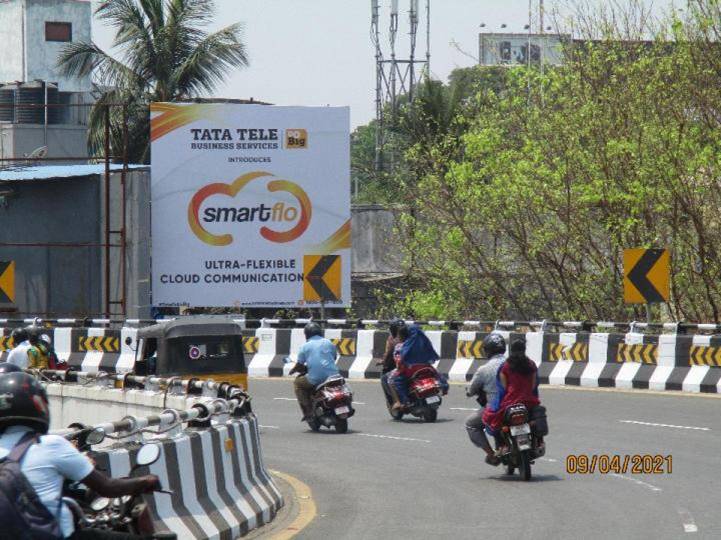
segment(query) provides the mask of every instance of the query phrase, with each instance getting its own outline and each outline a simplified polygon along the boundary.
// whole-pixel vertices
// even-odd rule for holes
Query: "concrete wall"
[[[16,305],[18,312],[33,315],[76,316],[101,315],[104,310],[104,249],[101,245],[104,241],[104,175],[47,180],[26,180],[1,183],[0,190],[11,193],[0,208],[0,243],[75,244],[93,244],[84,247],[32,246],[14,247],[0,246],[0,260],[16,260]],[[127,318],[147,318],[150,313],[150,225],[149,169],[130,170],[126,176],[126,255],[125,266]],[[119,231],[122,223],[121,174],[114,171],[111,175],[110,229]],[[110,261],[110,300],[121,299],[121,250],[112,246]],[[112,314],[121,315],[120,305],[111,306]],[[111,235],[111,244],[119,244],[120,235]]]
[[[23,27],[23,13],[21,0],[4,0],[0,2],[0,42],[2,45],[2,57],[0,61],[0,82],[7,82],[24,80],[23,47],[22,31]]]
[[[97,244],[100,240],[98,230],[99,214],[97,177],[82,177],[69,179],[12,182],[2,184],[1,189],[12,193],[0,209],[0,242],[19,243],[84,243]],[[21,311],[41,314],[50,312],[71,313],[98,313],[100,309],[100,253],[98,247],[14,247],[0,246],[0,260],[16,260],[16,304]]]
[[[91,26],[92,8],[90,2],[78,0],[6,0],[0,3],[0,42],[3,50],[2,61],[0,65],[0,81],[28,81],[39,79],[59,83],[61,91],[86,92],[91,90],[90,78],[69,78],[60,76],[57,66],[57,59],[60,52],[67,43],[57,42],[49,42],[45,40],[45,22],[67,22],[72,24],[72,42],[91,42]]]
[[[394,230],[396,215],[394,210],[380,205],[352,205],[352,272],[361,274],[396,273],[401,272],[401,262],[400,251],[394,244]]]
[[[48,147],[48,157],[88,157],[87,140],[87,128],[79,125],[54,125],[48,126],[46,131],[44,125],[18,124],[0,124],[0,158],[12,158],[23,157],[38,148],[44,146]]]

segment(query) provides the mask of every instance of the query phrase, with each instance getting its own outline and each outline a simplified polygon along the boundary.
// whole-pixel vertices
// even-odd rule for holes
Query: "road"
[[[291,380],[251,380],[254,410],[259,415],[266,466],[297,476],[311,487],[319,514],[296,538],[302,539],[335,538],[366,539],[389,538],[433,538],[475,539],[496,533],[508,538],[548,539],[633,538],[675,539],[721,538],[721,400],[713,398],[541,387],[541,397],[548,410],[550,434],[547,440],[547,456],[536,462],[533,470],[534,478],[529,484],[483,463],[482,454],[468,442],[463,422],[475,402],[465,398],[462,385],[452,386],[435,424],[425,424],[415,419],[399,422],[392,421],[386,411],[378,381],[351,381],[358,410],[345,436],[326,430],[316,434],[299,421],[300,413],[293,396]],[[567,474],[564,460],[570,454],[660,454],[673,456],[673,473],[653,475]]]

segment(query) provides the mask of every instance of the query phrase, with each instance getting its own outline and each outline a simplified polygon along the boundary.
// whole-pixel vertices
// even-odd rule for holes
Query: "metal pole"
[[[105,265],[104,269],[105,283],[104,292],[105,290],[105,300],[104,304],[106,317],[110,317],[110,214],[110,117],[110,106],[106,104],[105,109],[104,143],[105,173],[104,216],[105,226]]]
[[[121,312],[123,317],[127,317],[127,304],[126,299],[127,289],[126,276],[127,254],[127,234],[126,230],[127,222],[126,178],[126,173],[128,169],[128,136],[127,113],[127,106],[123,105],[123,167],[121,173],[121,205],[122,211],[120,240],[121,246],[121,296],[120,300],[121,306]]]
[[[321,299],[320,304],[320,316],[321,320],[326,320],[325,309],[325,301]]]
[[[645,304],[646,308],[646,315],[647,323],[650,324],[652,320],[652,314],[651,305],[652,304],[649,303]]]

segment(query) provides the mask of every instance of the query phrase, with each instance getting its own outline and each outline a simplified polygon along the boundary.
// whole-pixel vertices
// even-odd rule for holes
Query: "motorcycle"
[[[124,496],[111,499],[99,496],[87,488],[77,486],[65,488],[63,500],[73,514],[77,529],[98,529],[150,537],[159,540],[177,540],[176,533],[160,532],[156,531],[148,506],[141,496]],[[161,450],[158,444],[143,444],[138,451],[135,466],[131,469],[130,476],[140,467],[150,465],[159,459]],[[97,429],[84,436],[84,442],[88,446],[102,442],[104,435],[103,429]],[[161,489],[156,492],[172,495],[171,491]]]
[[[508,407],[504,413],[503,423],[500,431],[501,447],[507,450],[500,455],[501,463],[505,465],[507,474],[511,475],[517,469],[522,479],[528,482],[531,478],[531,466],[535,460],[545,454],[545,446],[542,442],[541,435],[547,433],[547,428],[544,429],[545,417],[529,418],[529,412],[524,404],[518,403]]]
[[[410,404],[399,409],[392,409],[393,401],[384,385],[388,410],[392,418],[400,421],[405,414],[410,414],[416,417],[421,418],[426,422],[436,422],[438,410],[442,403],[442,388],[437,376],[436,370],[430,365],[419,370],[412,375],[408,384],[408,393],[410,400]]]
[[[306,422],[314,432],[318,432],[322,426],[335,429],[337,433],[346,433],[348,429],[348,419],[354,415],[355,411],[352,406],[353,400],[352,390],[341,375],[332,375],[316,387],[311,398],[312,408],[312,418]],[[297,373],[304,376],[307,372],[307,366],[296,363],[290,373]],[[285,363],[291,363],[290,358],[286,358]]]

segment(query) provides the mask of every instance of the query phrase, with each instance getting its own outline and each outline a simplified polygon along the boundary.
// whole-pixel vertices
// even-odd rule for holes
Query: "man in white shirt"
[[[24,328],[16,328],[11,334],[14,345],[14,347],[10,352],[7,361],[23,369],[27,369],[29,362],[28,351],[32,346],[29,341],[29,336],[27,332]]]
[[[62,492],[64,480],[82,482],[100,495],[109,498],[151,492],[159,488],[159,479],[154,475],[125,479],[109,478],[95,469],[91,461],[62,436],[47,434],[49,423],[49,413],[47,393],[32,375],[20,372],[0,374],[0,460],[5,459],[17,444],[29,434],[35,435],[37,442],[31,445],[19,461],[22,472],[37,494],[40,500],[59,523],[63,538],[82,539],[139,538],[133,535],[90,529],[75,532],[72,513],[62,502]]]

